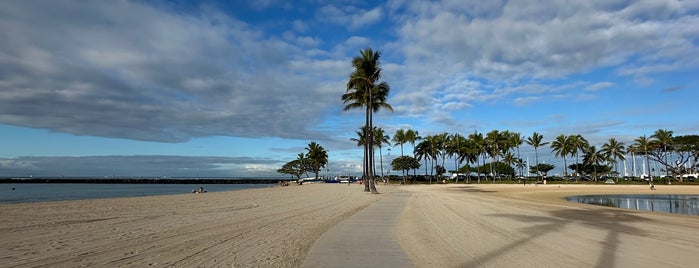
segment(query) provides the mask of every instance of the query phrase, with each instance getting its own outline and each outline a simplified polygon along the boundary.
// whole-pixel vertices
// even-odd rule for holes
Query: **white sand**
[[[550,185],[543,186],[501,185],[482,184],[478,185],[452,185],[414,186],[404,187],[412,193],[398,227],[399,245],[418,267],[656,267],[697,267],[699,263],[699,216],[644,212],[565,202],[561,197],[571,195],[603,193],[651,193],[647,186],[598,186]],[[672,193],[699,194],[699,187],[661,186],[654,193]]]
[[[95,267],[161,267],[170,265],[183,267],[298,267],[315,240],[328,229],[380,197],[362,192],[363,186],[308,184],[309,185],[246,190],[218,193],[196,194],[25,204],[0,205],[0,267],[77,267],[87,265]]]
[[[363,193],[361,185],[312,184],[306,185],[215,193],[41,203],[0,205],[0,267],[119,267],[299,267],[314,241],[329,228],[383,196]],[[572,203],[561,200],[564,195],[600,193],[649,193],[646,186],[537,186],[472,184],[468,185],[415,185],[380,187],[381,192],[404,190],[412,192],[397,228],[398,244],[418,267],[692,267],[699,263],[699,216],[634,211]],[[699,187],[679,187],[659,186],[655,193],[678,193],[699,194]]]

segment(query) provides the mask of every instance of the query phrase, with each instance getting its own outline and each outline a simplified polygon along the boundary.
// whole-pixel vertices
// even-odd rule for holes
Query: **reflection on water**
[[[646,211],[675,213],[691,215],[699,215],[699,195],[686,195],[646,194],[628,194],[626,195],[593,195],[575,196],[565,197],[567,201],[590,204]]]

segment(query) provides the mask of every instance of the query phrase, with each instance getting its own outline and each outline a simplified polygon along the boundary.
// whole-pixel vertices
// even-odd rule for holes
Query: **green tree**
[[[487,150],[486,149],[486,145],[485,140],[482,134],[475,131],[475,132],[469,135],[469,139],[473,147],[474,153],[475,153],[477,158],[479,158],[483,159],[483,164],[485,164],[485,158]],[[480,167],[479,160],[477,159],[476,164],[477,166],[476,171],[478,175],[478,183],[480,183],[481,173]]]
[[[499,158],[503,153],[506,149],[508,145],[507,135],[502,133],[497,130],[493,130],[486,134],[484,139],[486,146],[486,151],[491,158],[491,162],[499,162]],[[493,165],[490,165],[491,169],[491,173],[493,174],[493,181],[496,179],[494,178],[499,176],[493,168]]]
[[[654,132],[654,134],[650,136],[653,140],[651,141],[657,145],[655,145],[660,151],[655,154],[656,158],[664,161],[659,161],[667,167],[672,166],[668,164],[668,157],[672,149],[672,141],[673,131],[659,129]],[[666,168],[666,176],[670,175],[669,174],[669,168]]]
[[[585,165],[589,165],[593,167],[593,178],[596,183],[598,179],[597,167],[602,163],[606,161],[607,157],[603,151],[598,151],[595,146],[588,146],[584,151],[583,162]]]
[[[422,139],[422,138],[416,130],[409,129],[405,131],[405,138],[406,142],[409,142],[413,148],[413,155],[416,159],[417,157],[415,153],[415,143],[420,140]],[[413,169],[414,173],[414,176],[416,176],[416,172],[417,168]]]
[[[399,145],[401,150],[401,157],[405,155],[404,154],[403,145],[408,142],[406,136],[405,130],[401,129],[398,129],[395,133],[392,140],[395,147]],[[405,181],[405,177],[408,170],[401,170],[402,172],[403,177],[403,181]]]
[[[564,161],[564,177],[567,177],[567,165],[566,156],[572,151],[571,147],[570,140],[567,136],[561,134],[555,138],[551,143],[551,148],[554,153],[556,158],[562,157]]]
[[[588,142],[585,138],[580,135],[572,135],[568,137],[568,141],[570,146],[570,153],[571,155],[576,157],[576,164],[580,163],[579,162],[579,152],[583,151],[589,147],[589,143]],[[580,170],[576,169],[576,176],[580,176],[579,175]]]
[[[321,146],[315,142],[310,142],[306,148],[307,152],[306,155],[309,165],[315,174],[316,181],[319,177],[319,172],[321,168],[325,167],[328,162],[328,155],[326,150]]]
[[[697,160],[699,160],[699,135],[687,135],[681,136],[673,137],[673,146],[677,154],[676,167],[673,173],[678,174],[681,181],[683,181],[682,175],[690,173],[696,173]],[[687,163],[690,163],[689,169],[684,168]]]
[[[624,161],[626,152],[625,144],[623,142],[619,142],[614,138],[610,138],[607,143],[606,143],[601,147],[601,151],[604,155],[607,160],[612,161],[614,167],[614,171],[618,174],[617,163],[617,159]],[[617,180],[618,182],[618,177]]]
[[[539,165],[538,154],[538,148],[542,146],[544,146],[548,144],[548,142],[543,142],[543,136],[536,132],[533,132],[532,136],[527,138],[525,142],[529,145],[533,147],[535,151],[535,165]]]
[[[378,82],[381,77],[381,71],[379,59],[381,54],[377,51],[373,51],[371,48],[367,48],[361,52],[359,56],[353,58],[352,63],[354,70],[350,75],[346,93],[342,95],[342,99],[345,106],[344,110],[348,110],[356,108],[365,108],[366,113],[365,120],[365,127],[368,129],[373,129],[373,113],[378,111],[383,108],[392,111],[392,107],[385,102],[389,93],[390,89],[389,85],[385,82]],[[364,158],[364,177],[369,180],[367,185],[365,185],[365,191],[370,191],[373,193],[378,193],[375,187],[375,180],[373,170],[373,142],[365,143]],[[372,131],[367,131],[365,139],[369,141],[374,140]]]
[[[515,165],[517,163],[517,159],[512,152],[509,151],[505,153],[503,157],[503,162],[509,166],[511,167]],[[512,175],[514,175],[513,173]],[[512,178],[511,176],[510,178]]]
[[[418,160],[416,158],[409,156],[400,156],[402,157],[395,158],[391,163],[393,170],[402,170],[406,171],[412,169],[416,169],[420,168],[420,164]]]
[[[651,155],[655,149],[655,146],[650,139],[649,140],[646,136],[642,136],[634,140],[636,142],[632,145],[633,149],[632,150],[636,153],[645,156],[648,175],[652,184],[653,180],[651,171],[649,159],[650,159]]]
[[[381,179],[382,178],[384,178],[383,165],[382,153],[382,149],[384,144],[390,146],[390,137],[384,133],[383,129],[381,128],[374,127],[374,145],[379,148],[380,162]]]
[[[547,173],[555,168],[555,166],[551,164],[543,163],[541,163],[530,167],[530,172],[539,173],[545,178],[547,175]]]
[[[522,159],[521,160],[520,150],[520,146],[524,143],[524,139],[520,133],[510,133],[509,138],[509,142],[512,147],[516,149],[517,154],[517,158],[520,162]],[[524,165],[517,165],[519,172],[519,176],[523,176],[523,171]]]

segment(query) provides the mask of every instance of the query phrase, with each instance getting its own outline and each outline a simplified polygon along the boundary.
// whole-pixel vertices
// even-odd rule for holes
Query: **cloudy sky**
[[[695,110],[699,95],[699,1],[671,0],[628,1],[622,0],[560,1],[414,1],[410,0],[370,1],[276,1],[5,1],[0,9],[0,167],[0,176],[277,176],[276,169],[299,154],[310,141],[317,141],[330,152],[330,173],[360,173],[361,149],[349,140],[363,121],[362,111],[343,112],[341,99],[353,59],[366,46],[382,52],[383,80],[391,85],[389,101],[395,112],[381,112],[375,116],[376,124],[392,135],[399,128],[414,128],[424,135],[446,132],[468,134],[475,131],[510,130],[529,136],[536,130],[548,141],[560,134],[580,134],[598,147],[612,136],[630,145],[637,136],[650,135],[659,128],[675,131],[675,135],[699,134],[699,123]],[[400,153],[396,147],[383,152],[388,160]],[[562,167],[562,160],[542,155],[550,162]],[[534,158],[532,149],[524,147],[522,156]]]

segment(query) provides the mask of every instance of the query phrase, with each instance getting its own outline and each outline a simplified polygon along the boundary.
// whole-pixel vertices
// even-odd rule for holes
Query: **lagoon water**
[[[608,206],[628,209],[649,211],[674,213],[692,215],[699,215],[699,195],[678,195],[656,194],[627,194],[625,195],[594,195],[574,196],[566,197],[567,201],[590,204]]]
[[[207,192],[216,192],[237,190],[253,188],[253,184],[112,184],[100,183],[96,184],[86,183],[29,183],[23,184],[0,184],[0,204],[5,203],[22,203],[56,201],[109,198],[160,195],[181,194],[190,193],[202,186]],[[267,184],[259,184],[255,187],[271,187]]]

